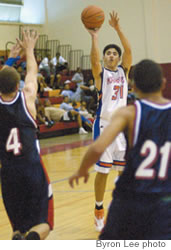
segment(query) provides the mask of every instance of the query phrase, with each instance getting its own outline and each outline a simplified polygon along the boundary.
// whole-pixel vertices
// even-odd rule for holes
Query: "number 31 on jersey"
[[[123,99],[123,85],[120,86],[116,85],[115,85],[113,89],[114,91],[114,95],[112,96],[112,100],[117,100],[119,97],[119,99]]]

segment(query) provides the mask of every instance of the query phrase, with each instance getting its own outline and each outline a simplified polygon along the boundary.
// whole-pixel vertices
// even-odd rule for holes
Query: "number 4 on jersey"
[[[12,150],[14,155],[19,155],[20,153],[20,149],[21,151],[22,146],[19,139],[19,132],[17,128],[12,128],[8,137],[6,144],[6,151],[8,152],[12,152]]]

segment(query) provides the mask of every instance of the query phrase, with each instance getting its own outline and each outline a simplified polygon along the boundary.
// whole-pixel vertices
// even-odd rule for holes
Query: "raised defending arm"
[[[30,111],[34,118],[36,117],[35,100],[37,95],[37,86],[38,88],[37,80],[37,76],[38,68],[36,60],[34,54],[34,50],[38,37],[36,30],[30,31],[26,30],[28,31],[23,31],[23,41],[18,40],[18,41],[20,45],[24,50],[26,55],[26,63],[27,71],[25,81],[25,85],[23,91],[25,95],[26,100],[29,111]]]

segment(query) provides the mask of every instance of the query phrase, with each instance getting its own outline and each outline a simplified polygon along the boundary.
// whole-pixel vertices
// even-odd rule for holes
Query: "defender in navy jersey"
[[[93,136],[95,141],[98,138],[108,124],[111,118],[113,112],[117,110],[119,107],[126,106],[127,102],[128,87],[127,78],[130,67],[131,67],[132,59],[131,47],[127,39],[123,33],[120,26],[118,14],[113,11],[110,15],[109,25],[116,31],[119,38],[124,49],[122,57],[122,61],[121,58],[121,50],[119,46],[115,44],[110,44],[104,47],[103,54],[104,68],[102,68],[100,61],[100,55],[98,45],[98,30],[88,30],[90,34],[92,39],[91,60],[92,70],[93,76],[95,80],[95,85],[99,92],[99,102],[93,129]],[[104,213],[103,202],[107,179],[109,173],[111,168],[113,168],[117,171],[122,172],[125,165],[125,160],[126,142],[123,133],[120,133],[114,142],[106,149],[104,153],[99,160],[95,165],[95,169],[97,173],[95,179],[95,226],[97,231],[101,231],[104,226]],[[119,65],[120,61],[121,59],[121,65]]]
[[[26,53],[27,71],[25,81],[25,85],[23,91],[18,91],[20,77],[14,68],[6,66],[0,71],[0,90],[1,94],[0,101],[0,157],[2,165],[1,173],[2,189],[2,194],[3,200],[6,210],[14,231],[12,239],[18,240],[23,239],[31,240],[40,239],[45,239],[53,227],[53,206],[52,191],[48,176],[42,162],[39,152],[39,146],[36,134],[36,130],[37,126],[35,121],[36,113],[35,102],[37,91],[37,64],[34,55],[34,48],[38,37],[35,31],[25,31],[23,34],[23,41],[18,40],[18,42],[12,49],[10,53],[10,59],[7,60],[7,65],[10,65],[10,60],[14,60],[18,55],[22,49]]]
[[[98,139],[89,148],[85,156],[77,173],[70,178],[70,185],[73,186],[73,182],[83,176],[87,182],[88,178],[88,170],[99,158],[120,132],[123,131],[127,134],[127,142],[126,166],[122,174],[116,184],[116,187],[113,193],[113,199],[109,209],[107,220],[106,224],[99,238],[103,240],[167,240],[171,239],[171,101],[162,97],[162,91],[166,81],[163,76],[160,66],[156,63],[150,60],[143,60],[135,66],[133,76],[135,91],[140,100],[135,102],[135,104],[122,108],[115,112],[109,125]]]

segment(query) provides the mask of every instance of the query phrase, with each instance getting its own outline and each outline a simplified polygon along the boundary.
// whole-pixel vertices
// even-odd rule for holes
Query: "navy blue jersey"
[[[15,160],[27,160],[34,151],[38,153],[36,143],[36,129],[37,125],[27,109],[23,92],[18,92],[15,98],[11,102],[6,102],[0,99],[0,158],[2,162],[2,165],[7,164]]]
[[[0,159],[2,163],[1,175],[2,193],[3,201],[14,231],[18,230],[23,233],[27,232],[32,227],[41,223],[49,223],[51,230],[53,227],[53,203],[51,186],[46,171],[43,166],[39,152],[39,148],[36,133],[36,129],[37,125],[27,109],[23,92],[18,92],[15,98],[11,102],[6,102],[0,99]]]
[[[154,193],[158,194],[167,193],[171,193],[171,166],[170,162],[171,152],[171,103],[163,105],[155,104],[151,102],[144,100],[135,102],[136,111],[136,115],[134,129],[133,143],[133,147],[129,150],[129,145],[128,147],[126,159],[127,163],[124,171],[122,175],[118,181],[116,185],[116,191],[129,192]]]

